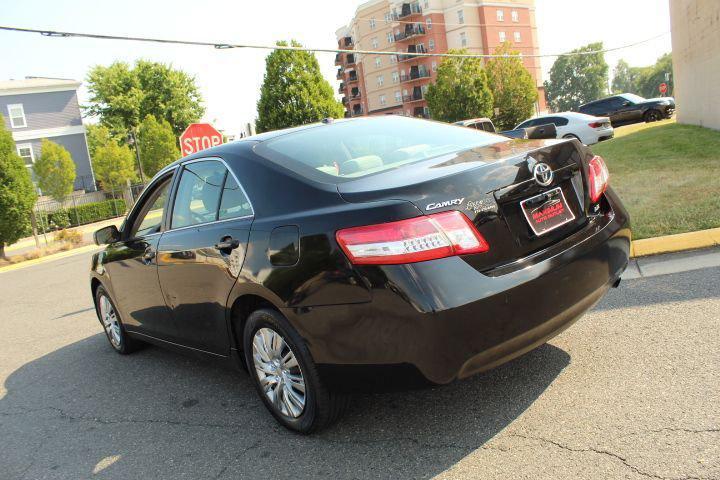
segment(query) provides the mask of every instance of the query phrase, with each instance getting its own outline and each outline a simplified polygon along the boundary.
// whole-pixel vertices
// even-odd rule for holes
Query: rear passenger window
[[[253,210],[247,197],[242,189],[235,179],[233,175],[228,173],[223,190],[218,219],[220,220],[239,217],[248,216],[253,214]]]

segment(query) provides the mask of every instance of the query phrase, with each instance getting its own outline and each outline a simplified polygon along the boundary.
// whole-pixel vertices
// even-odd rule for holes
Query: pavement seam
[[[646,472],[633,465],[624,457],[608,450],[603,450],[591,447],[581,448],[570,447],[554,440],[541,437],[527,436],[519,434],[508,434],[508,436],[526,439],[527,440],[533,440],[549,444],[561,449],[576,453],[593,453],[606,456],[620,461],[626,467],[639,475],[660,480],[714,480],[710,477],[698,477],[694,476],[674,477],[668,477],[662,476],[652,473]]]

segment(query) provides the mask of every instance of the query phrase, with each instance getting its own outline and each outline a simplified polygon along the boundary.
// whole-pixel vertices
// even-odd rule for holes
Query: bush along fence
[[[125,215],[143,189],[143,185],[131,185],[120,191],[104,191],[100,190],[92,192],[75,193],[62,203],[48,198],[39,200],[34,207],[34,217],[37,233],[41,234],[63,229],[96,222]]]

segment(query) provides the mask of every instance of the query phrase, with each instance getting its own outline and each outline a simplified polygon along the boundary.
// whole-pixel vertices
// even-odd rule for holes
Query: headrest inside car
[[[359,157],[343,162],[340,166],[340,174],[350,174],[368,170],[375,168],[382,167],[383,163],[382,159],[376,155],[369,155],[365,156]]]

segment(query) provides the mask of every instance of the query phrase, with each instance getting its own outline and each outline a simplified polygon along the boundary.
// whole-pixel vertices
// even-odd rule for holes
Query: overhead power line
[[[113,35],[60,31],[4,26],[0,26],[0,30],[24,33],[37,33],[49,37],[82,38],[155,43],[166,44],[196,46],[209,46],[219,49],[250,49],[303,51],[321,53],[343,53],[373,55],[399,55],[407,54],[419,57],[446,57],[469,58],[499,58],[511,56],[517,56],[523,58],[538,58],[587,55],[610,52],[634,47],[652,41],[669,34],[669,31],[644,40],[617,47],[598,50],[579,52],[570,52],[555,54],[519,54],[515,55],[497,54],[451,53],[420,53],[397,51],[367,50],[327,48],[313,48],[298,46],[276,45],[239,44],[201,41],[183,40]]]

